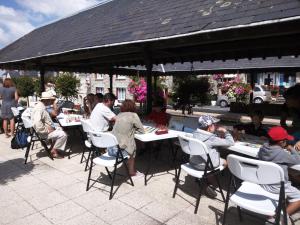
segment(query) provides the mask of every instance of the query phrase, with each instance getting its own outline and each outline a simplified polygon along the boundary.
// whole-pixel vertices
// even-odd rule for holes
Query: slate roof
[[[178,63],[170,64],[170,63],[163,65],[162,64],[153,66],[153,73],[157,75],[174,75],[191,74],[192,71],[199,73],[207,74],[214,73],[226,73],[249,72],[265,72],[269,71],[276,72],[300,71],[300,57],[286,56],[281,58],[273,57],[269,57],[265,59],[257,58],[250,59],[228,60],[224,61],[220,60],[214,61],[194,62]],[[126,70],[134,72],[139,70],[140,74],[145,74],[146,68],[143,66],[136,66],[138,67],[131,66],[133,67],[125,67],[119,68],[124,70],[123,74],[130,74],[129,72],[125,72]],[[119,71],[122,73],[122,70]]]
[[[148,49],[153,53],[152,58],[158,62],[177,61],[181,60],[188,61],[188,51],[193,49],[188,49],[184,52],[185,47],[202,46],[210,48],[215,47],[219,50],[218,53],[205,53],[205,49],[199,55],[208,58],[208,54],[214,54],[210,57],[222,57],[217,55],[224,46],[210,46],[206,44],[219,43],[228,40],[245,39],[251,30],[251,35],[264,37],[269,34],[274,36],[275,33],[295,34],[299,35],[299,30],[294,29],[300,22],[300,0],[168,0],[114,0],[34,30],[0,51],[0,68],[5,65],[20,66],[33,66],[44,65],[53,66],[65,62],[72,62],[67,66],[82,66],[78,61],[96,59],[93,61],[84,61],[84,65],[90,66],[100,63],[106,62],[114,64],[122,63],[126,65],[139,64],[144,57],[143,50]],[[270,30],[264,29],[253,32],[251,28],[270,25]],[[225,53],[225,47],[223,57],[232,58],[243,56],[237,53],[232,55]],[[62,60],[56,56],[70,56],[70,52],[74,53],[69,60]],[[13,61],[26,62],[25,64],[12,63]],[[298,50],[298,45],[296,41],[294,49]],[[201,35],[196,39],[186,39]],[[271,52],[267,54],[281,54],[277,52]],[[193,57],[198,57],[198,53],[194,53]],[[275,29],[269,24],[276,24]],[[279,27],[280,23],[285,26],[285,22],[287,26]],[[295,50],[286,47],[290,52]],[[243,33],[234,30],[239,30],[243,29]],[[93,51],[101,49],[97,53]],[[227,33],[222,32],[227,29]],[[164,52],[165,47],[168,52]],[[50,57],[54,53],[55,57]],[[74,59],[74,55],[79,58]],[[102,58],[95,59],[97,56]],[[215,37],[212,33],[216,33]]]

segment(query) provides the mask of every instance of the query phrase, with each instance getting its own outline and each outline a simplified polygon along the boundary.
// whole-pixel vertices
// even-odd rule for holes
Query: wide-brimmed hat
[[[220,120],[212,116],[208,115],[203,115],[201,116],[200,116],[198,120],[198,124],[200,128],[204,128],[216,123],[220,121]]]
[[[41,96],[41,100],[55,100],[56,99],[53,94],[52,91],[45,91],[47,92],[42,92]]]
[[[269,138],[274,141],[291,140],[289,141],[294,140],[294,137],[288,134],[288,133],[284,128],[280,126],[275,126],[277,127],[273,127],[269,129],[268,134]]]

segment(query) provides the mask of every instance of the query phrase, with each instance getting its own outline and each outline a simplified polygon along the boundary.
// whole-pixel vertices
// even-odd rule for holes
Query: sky
[[[104,0],[0,0],[0,49],[4,47],[14,41],[38,27],[44,25],[61,18],[72,14],[79,11],[90,7],[99,3]]]

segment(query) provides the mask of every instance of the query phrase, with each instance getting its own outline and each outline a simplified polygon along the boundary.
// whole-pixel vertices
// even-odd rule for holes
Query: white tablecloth
[[[83,119],[81,115],[73,115],[75,114],[66,115],[62,113],[58,115],[57,118],[59,122],[59,123],[62,127],[66,127],[79,126],[81,125],[81,122],[79,121],[75,121],[73,120],[69,121],[70,116],[71,117],[75,118],[76,116],[77,120]]]
[[[162,140],[168,139],[177,138],[179,134],[185,134],[185,132],[172,130],[168,130],[168,132],[167,134],[163,134],[159,135],[155,134],[155,130],[149,133],[141,134],[135,134],[135,139],[139,140],[143,142],[148,142]],[[148,126],[144,126],[145,129]]]

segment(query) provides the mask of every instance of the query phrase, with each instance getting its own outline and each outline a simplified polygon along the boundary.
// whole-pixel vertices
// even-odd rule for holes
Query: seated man
[[[220,164],[227,165],[226,160],[220,158],[220,153],[215,149],[218,147],[228,147],[234,145],[234,141],[231,135],[225,128],[221,127],[216,127],[216,123],[220,120],[216,118],[209,115],[203,115],[199,117],[198,124],[199,128],[193,133],[193,137],[205,143],[209,151],[209,154],[214,168],[217,168]],[[191,156],[189,161],[192,166],[196,169],[200,170],[204,170],[206,161],[206,155],[201,156],[200,154],[195,156]],[[206,191],[206,196],[213,198],[217,196],[214,190],[207,186]],[[216,131],[220,132],[224,139],[215,134]],[[210,181],[210,179],[207,180]]]
[[[110,130],[110,123],[114,122],[116,118],[116,116],[111,110],[114,104],[114,102],[116,98],[112,93],[108,93],[103,96],[103,102],[101,103],[97,103],[93,110],[91,114],[90,119],[91,122],[94,126],[95,131],[106,131]]]
[[[234,135],[235,139],[239,140],[240,138],[240,132],[243,131],[244,131],[245,134],[254,135],[254,136],[263,137],[267,138],[267,129],[263,126],[262,122],[264,118],[263,112],[259,110],[255,110],[251,115],[251,123],[243,124],[239,124],[234,126]]]
[[[285,186],[285,194],[288,202],[286,210],[289,215],[293,221],[298,220],[300,217],[298,213],[294,214],[300,210],[300,191],[296,187],[292,186],[289,180],[288,172],[288,168],[292,166],[300,163],[300,157],[298,152],[291,146],[286,144],[288,140],[293,140],[293,137],[289,135],[285,129],[281,127],[277,126],[272,128],[268,131],[269,143],[264,144],[260,149],[257,157],[261,160],[272,162],[278,164],[282,168],[284,172]],[[280,184],[276,185],[262,185],[263,188],[272,193],[279,194],[280,188]],[[270,218],[270,220],[274,220],[274,218]]]
[[[58,150],[60,150],[64,151],[65,149],[66,144],[67,140],[67,136],[65,132],[58,128],[55,128],[49,114],[46,110],[46,106],[52,105],[55,100],[55,98],[51,92],[42,92],[41,100],[35,106],[32,112],[31,117],[31,118],[33,122],[33,126],[36,131],[40,136],[41,138],[46,139],[50,139],[55,142],[54,143],[52,150],[51,148],[51,153],[53,158],[61,158],[63,157],[59,155]]]

